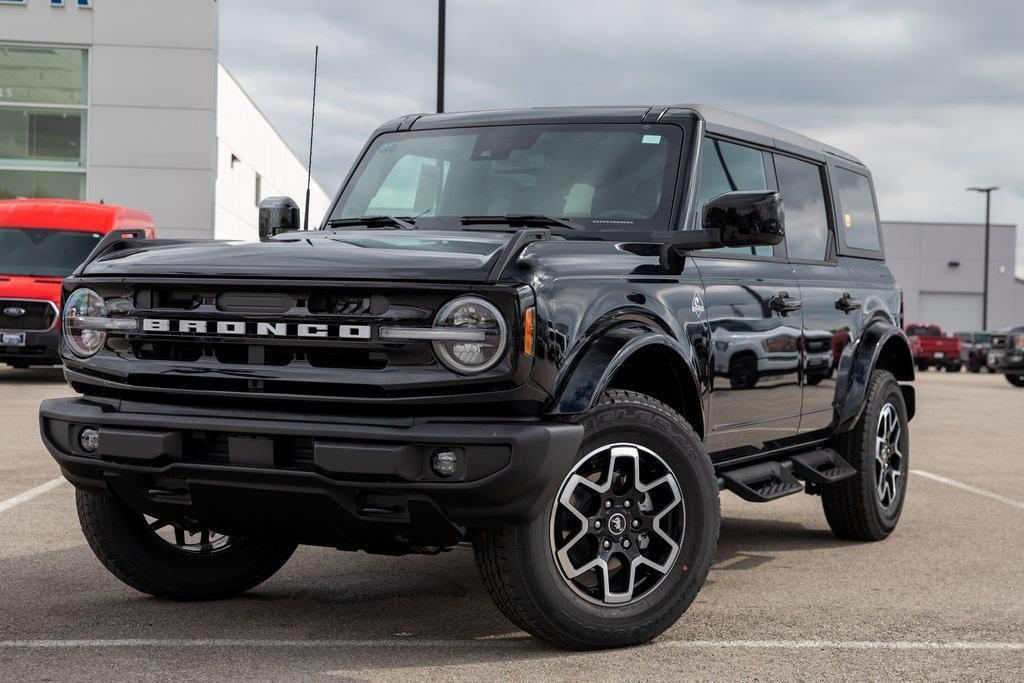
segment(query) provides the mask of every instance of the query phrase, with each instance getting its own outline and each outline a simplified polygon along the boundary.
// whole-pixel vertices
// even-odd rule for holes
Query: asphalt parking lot
[[[836,540],[828,529],[817,498],[799,494],[770,505],[754,505],[723,493],[723,523],[717,559],[705,586],[687,615],[654,644],[623,651],[569,654],[548,648],[512,628],[491,604],[478,579],[470,551],[461,548],[437,557],[388,558],[302,547],[279,574],[241,599],[209,603],[171,603],[136,594],[105,572],[79,533],[71,486],[57,481],[59,470],[38,441],[36,411],[39,399],[69,393],[57,371],[0,371],[0,650],[0,679],[108,680],[183,677],[269,679],[320,677],[347,679],[789,679],[926,679],[1021,680],[1024,662],[1024,393],[996,375],[922,373],[918,382],[919,416],[912,422],[911,485],[901,525],[887,541],[869,545]]]

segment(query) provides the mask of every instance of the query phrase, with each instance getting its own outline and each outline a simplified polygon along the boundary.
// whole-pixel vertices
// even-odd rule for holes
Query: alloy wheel
[[[619,606],[639,600],[656,588],[672,569],[680,551],[685,523],[684,502],[677,477],[662,458],[652,451],[636,444],[620,443],[600,447],[581,459],[562,484],[552,510],[550,535],[552,552],[563,579],[580,596],[593,603],[606,606]]]
[[[903,430],[898,412],[894,404],[886,403],[881,410],[876,428],[875,451],[876,495],[882,507],[887,510],[891,509],[899,499],[899,493],[901,482],[904,477],[903,466],[904,458],[900,442]]]
[[[187,528],[179,523],[155,518],[147,515],[143,515],[143,520],[150,532],[162,542],[170,546],[177,551],[193,555],[208,555],[226,550],[236,543],[239,539],[207,529],[193,528]]]

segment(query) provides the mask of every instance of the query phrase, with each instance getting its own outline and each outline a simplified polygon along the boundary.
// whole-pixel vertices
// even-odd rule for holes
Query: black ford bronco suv
[[[643,643],[671,626],[696,597],[713,560],[719,528],[719,490],[727,489],[752,502],[770,501],[801,491],[820,495],[829,525],[841,538],[879,541],[895,529],[904,502],[914,397],[912,353],[901,329],[901,294],[885,264],[870,173],[854,156],[785,130],[701,105],[547,109],[405,116],[376,130],[318,229],[298,232],[298,207],[288,198],[269,199],[260,207],[260,242],[146,241],[126,230],[106,238],[65,284],[62,350],[67,380],[82,396],[44,401],[40,409],[42,438],[76,492],[82,529],[101,562],[128,586],[172,600],[222,598],[253,588],[281,567],[300,543],[387,554],[436,553],[470,541],[487,589],[503,613],[524,631],[566,648],[598,648]]]

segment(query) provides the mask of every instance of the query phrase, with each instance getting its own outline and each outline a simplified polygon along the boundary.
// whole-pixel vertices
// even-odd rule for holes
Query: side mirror
[[[260,241],[267,241],[279,233],[300,229],[300,210],[294,200],[289,197],[276,196],[263,199],[259,205],[258,229]]]
[[[784,219],[781,193],[772,191],[735,191],[721,194],[706,203],[703,213],[703,227],[714,231],[720,235],[720,241],[723,246],[736,247],[780,244],[784,238]]]

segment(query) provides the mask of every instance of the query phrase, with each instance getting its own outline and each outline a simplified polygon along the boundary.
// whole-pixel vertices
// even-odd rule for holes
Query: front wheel
[[[1017,387],[1024,387],[1024,374],[1009,374],[1008,372],[1005,376],[1008,382]]]
[[[852,430],[837,437],[836,449],[859,472],[854,476],[821,488],[824,511],[828,522],[834,533],[842,539],[881,541],[894,530],[899,520],[906,494],[909,469],[909,437],[907,413],[902,392],[893,375],[885,370],[874,370],[871,374],[862,415]]]
[[[296,548],[295,542],[223,535],[207,529],[187,528],[179,524],[151,518],[133,510],[115,498],[99,493],[76,491],[76,501],[81,527],[90,546],[101,562],[113,575],[132,588],[157,597],[180,600],[216,599],[237,595],[265,581],[284,565]]]
[[[586,434],[577,458],[564,476],[547,510],[530,524],[482,530],[473,541],[477,564],[489,593],[501,611],[520,628],[557,646],[575,649],[595,649],[639,644],[654,638],[674,623],[692,602],[703,583],[713,559],[719,528],[719,498],[712,467],[698,436],[679,414],[655,399],[637,393],[614,390],[604,395],[598,405],[582,418]]]

